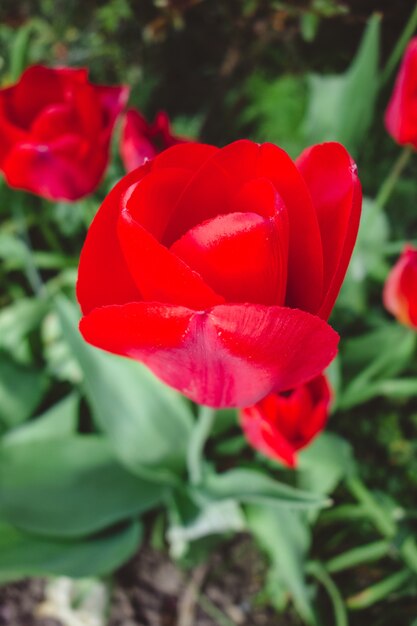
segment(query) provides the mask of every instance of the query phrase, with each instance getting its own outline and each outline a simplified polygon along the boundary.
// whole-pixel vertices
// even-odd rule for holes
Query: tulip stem
[[[206,442],[212,429],[216,414],[216,410],[210,407],[202,406],[199,409],[198,417],[191,435],[187,457],[187,464],[190,482],[195,485],[201,483],[203,476],[203,453]]]
[[[389,58],[381,75],[380,82],[380,86],[382,86],[390,79],[391,75],[401,58],[407,44],[417,27],[417,2],[408,20],[406,25],[399,38]]]
[[[400,153],[391,170],[380,189],[375,200],[375,206],[379,209],[384,208],[396,184],[409,160],[413,151],[411,146],[405,146]]]
[[[396,538],[398,530],[394,515],[383,508],[357,475],[348,478],[346,485],[349,490],[363,507],[376,528],[386,539],[391,540]],[[417,544],[413,536],[410,534],[403,539],[398,547],[398,552],[407,566],[415,573],[417,573]]]

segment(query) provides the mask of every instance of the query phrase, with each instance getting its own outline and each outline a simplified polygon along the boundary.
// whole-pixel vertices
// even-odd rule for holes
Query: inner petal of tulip
[[[68,104],[53,104],[44,108],[38,117],[33,121],[31,128],[31,133],[32,137],[40,141],[47,142],[68,133],[76,133],[78,129],[76,124],[77,120],[73,113],[72,107]]]
[[[210,219],[192,228],[172,245],[170,250],[201,275],[206,283],[229,302],[240,303],[256,303],[270,305],[278,305],[284,303],[286,280],[286,258],[282,258],[280,240],[280,233],[273,218],[266,218],[254,213],[231,213]]]

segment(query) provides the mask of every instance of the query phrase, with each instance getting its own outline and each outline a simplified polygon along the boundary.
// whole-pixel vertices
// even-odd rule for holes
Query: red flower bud
[[[385,283],[383,294],[383,301],[386,309],[396,317],[399,322],[412,327],[417,328],[417,249],[410,246],[406,246],[402,254],[397,262],[392,269]]]
[[[88,80],[87,70],[66,68],[51,69],[38,65],[27,69],[15,85],[0,90],[0,168],[4,173],[7,183],[12,187],[23,189],[50,199],[76,200],[94,191],[103,176],[109,157],[109,145],[115,120],[125,105],[129,91],[127,87],[113,87],[91,84]]]
[[[84,316],[80,328],[85,339],[95,346],[142,361],[160,378],[200,404],[215,406],[250,406],[270,393],[293,388],[319,375],[337,353],[338,336],[326,322],[337,296],[355,243],[361,207],[361,191],[355,166],[345,148],[334,142],[308,148],[295,163],[277,146],[242,140],[221,149],[192,142],[172,147],[123,178],[104,201],[89,230],[80,261],[77,292]]]
[[[153,123],[149,124],[140,113],[134,109],[130,109],[125,113],[120,145],[120,153],[126,171],[129,172],[144,164],[147,160],[151,159],[164,150],[177,144],[189,141],[184,138],[178,137],[172,134],[169,119],[166,113],[162,111],[157,114]]]
[[[256,449],[272,459],[277,459],[285,465],[293,468],[297,465],[296,452],[309,444],[313,438],[323,430],[327,421],[331,396],[330,388],[325,375],[320,375],[308,383],[297,387],[289,392],[271,394],[253,406],[240,410],[240,420],[242,428],[249,443]]]
[[[410,41],[405,52],[400,69],[398,73],[393,92],[385,114],[385,123],[387,130],[396,142],[401,145],[411,144],[417,150],[417,36]]]

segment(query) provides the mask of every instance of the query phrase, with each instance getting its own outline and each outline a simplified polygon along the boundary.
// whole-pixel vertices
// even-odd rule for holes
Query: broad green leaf
[[[321,507],[327,504],[326,499],[319,495],[302,491],[277,481],[265,474],[256,470],[248,469],[234,469],[221,474],[211,474],[206,477],[201,487],[196,492],[197,496],[217,501],[227,499],[234,499],[241,502],[254,502],[281,505],[282,507],[301,508]]]
[[[160,469],[181,467],[184,463],[193,421],[190,409],[185,399],[159,381],[145,368],[137,362],[105,353],[88,345],[82,338],[78,330],[79,315],[73,305],[61,297],[57,302],[57,309],[65,336],[84,373],[84,388],[96,421],[99,426],[107,435],[119,459],[133,470],[140,473],[143,466],[151,466]]]
[[[250,76],[245,85],[245,95],[249,101],[241,115],[241,123],[250,124],[256,128],[256,141],[270,141],[276,143],[285,149],[293,157],[297,156],[305,146],[305,140],[302,133],[302,123],[305,116],[307,107],[308,87],[305,76],[299,76],[285,75],[272,80],[268,77],[256,72]]]
[[[37,418],[26,423],[15,429],[9,431],[2,439],[2,445],[26,442],[31,443],[35,441],[48,439],[63,438],[75,433],[77,423],[78,415],[79,395],[75,391],[53,406]]]
[[[302,618],[311,625],[315,622],[304,575],[305,558],[310,542],[308,527],[301,517],[299,512],[292,511],[285,507],[262,505],[249,505],[246,510],[248,524],[261,548],[266,552],[270,559],[272,568],[270,576],[272,580],[276,578],[284,582],[293,599],[295,605]]]
[[[373,116],[374,107],[378,88],[378,74],[380,27],[380,16],[375,14],[369,21],[358,52],[349,69],[342,75],[325,76],[315,75],[311,76],[310,89],[310,100],[305,122],[305,133],[309,143],[313,144],[325,141],[340,141],[355,155],[362,142],[366,139],[366,135]]]
[[[30,417],[40,402],[46,390],[48,383],[46,376],[43,372],[22,365],[14,361],[10,355],[5,352],[0,352],[0,424],[3,423],[8,428],[14,427],[20,424]]]
[[[109,574],[131,557],[137,549],[142,537],[142,527],[138,522],[134,522],[109,534],[73,541],[42,537],[24,532],[6,524],[0,524],[0,583],[8,582],[29,576],[64,575],[74,577],[100,576]]]
[[[349,443],[340,437],[332,433],[326,432],[314,440],[308,447],[301,451],[299,455],[298,476],[298,482],[299,486],[307,491],[316,492],[322,494],[329,494],[344,477],[353,471],[354,465],[354,461],[351,447]]]
[[[165,494],[163,486],[142,479],[130,473],[116,461],[108,444],[103,437],[92,435],[78,435],[60,439],[28,441],[0,446],[0,518],[28,532],[59,537],[77,537],[101,530],[111,525],[138,515],[160,503]]]

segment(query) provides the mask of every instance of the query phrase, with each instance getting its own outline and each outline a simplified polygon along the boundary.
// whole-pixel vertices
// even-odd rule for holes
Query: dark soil
[[[249,538],[241,537],[221,546],[203,565],[187,571],[180,569],[163,553],[146,546],[132,560],[116,573],[108,626],[219,626],[228,624],[239,626],[299,626],[300,623],[294,615],[278,615],[272,608],[260,603],[259,596],[264,581],[265,565]],[[36,617],[36,606],[42,601],[44,584],[38,578],[8,585],[0,589],[0,626],[62,626],[58,621]]]

